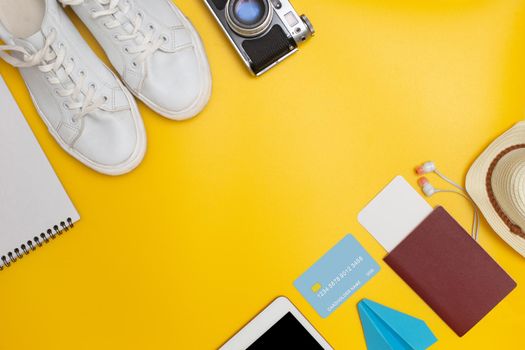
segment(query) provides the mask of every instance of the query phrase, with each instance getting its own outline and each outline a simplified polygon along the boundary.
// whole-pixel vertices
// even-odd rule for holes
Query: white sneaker
[[[171,1],[167,0],[58,0],[64,5],[71,5],[76,13],[89,29],[101,45],[115,68],[131,91],[148,106],[160,114],[170,119],[181,120],[195,116],[207,105],[211,92],[211,76],[205,50],[198,34],[189,21]]]
[[[135,102],[132,96],[113,73],[103,64],[86,43],[55,0],[0,0],[0,38],[8,45],[0,46],[0,57],[14,66],[18,67],[29,90],[36,108],[52,134],[60,145],[71,155],[86,165],[99,172],[110,175],[118,175],[131,171],[142,161],[146,148],[146,139],[144,127]]]

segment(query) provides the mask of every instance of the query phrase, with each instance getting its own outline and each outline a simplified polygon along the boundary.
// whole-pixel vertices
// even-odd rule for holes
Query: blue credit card
[[[293,283],[294,285],[307,301],[311,304],[321,317],[326,318],[374,276],[379,272],[380,267],[356,239],[352,235],[348,235],[322,257],[309,269]]]

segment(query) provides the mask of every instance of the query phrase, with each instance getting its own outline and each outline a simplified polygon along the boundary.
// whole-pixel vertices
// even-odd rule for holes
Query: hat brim
[[[509,228],[497,213],[489,199],[486,186],[486,178],[489,167],[495,158],[504,150],[514,145],[521,144],[525,144],[525,122],[520,122],[515,125],[509,130],[496,139],[476,160],[471,167],[467,174],[466,181],[466,187],[467,191],[479,208],[481,212],[495,232],[508,244],[520,254],[525,257],[525,239],[511,232]]]

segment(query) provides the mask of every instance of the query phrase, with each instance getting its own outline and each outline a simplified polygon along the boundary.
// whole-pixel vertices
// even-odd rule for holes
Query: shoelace
[[[107,16],[112,17],[104,25],[109,29],[115,29],[125,24],[117,19],[120,12],[129,22],[133,28],[128,34],[119,34],[114,37],[120,41],[132,41],[133,45],[125,48],[126,52],[130,54],[137,54],[132,63],[135,67],[142,63],[151,55],[159,49],[168,38],[162,36],[155,38],[155,32],[154,27],[150,26],[147,31],[142,28],[144,17],[138,12],[133,19],[128,14],[131,9],[131,5],[129,1],[113,0],[94,0],[106,8],[100,11],[92,10],[91,17],[95,19]],[[82,4],[86,0],[59,0],[64,6],[68,5],[73,6]],[[139,43],[136,42],[137,38]]]
[[[75,80],[71,75],[75,67],[74,59],[66,60],[66,49],[62,44],[56,53],[52,46],[56,39],[57,34],[54,29],[46,38],[43,48],[34,53],[30,53],[27,49],[21,46],[9,45],[4,45],[0,46],[0,57],[8,63],[16,67],[21,68],[33,67],[37,66],[41,72],[47,74],[47,78],[50,83],[57,86],[56,93],[62,97],[69,97],[70,102],[65,104],[65,107],[71,110],[79,110],[73,117],[73,122],[77,122],[88,114],[98,109],[105,102],[106,98],[102,97],[95,99],[95,86],[90,85],[87,89],[83,99],[82,92],[86,77],[84,72],[81,73],[78,79]],[[22,54],[22,59],[12,56],[7,52],[17,52]],[[62,69],[68,79],[65,81],[61,77],[60,70]]]

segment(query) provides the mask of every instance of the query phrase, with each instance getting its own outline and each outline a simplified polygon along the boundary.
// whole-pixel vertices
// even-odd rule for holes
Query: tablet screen
[[[265,333],[251,345],[246,350],[264,350],[289,349],[289,348],[305,350],[323,350],[323,348],[290,312],[289,312],[276,323]]]

